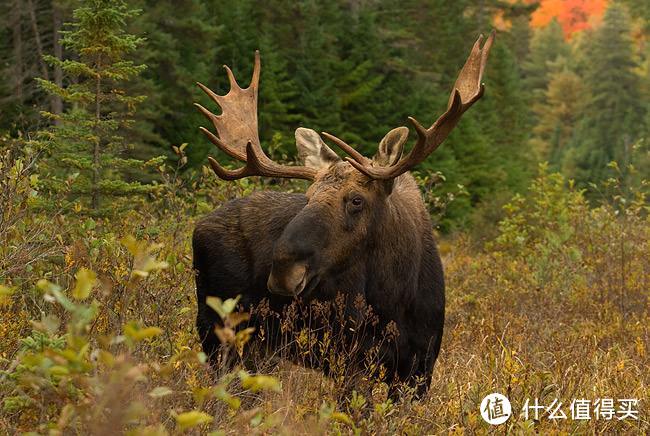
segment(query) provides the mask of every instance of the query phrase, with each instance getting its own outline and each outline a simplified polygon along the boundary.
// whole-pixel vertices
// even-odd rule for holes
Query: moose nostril
[[[294,296],[294,289],[290,289],[286,286],[271,273],[267,281],[267,287],[270,292],[274,294],[286,296]]]
[[[281,269],[275,268],[272,270],[267,281],[267,287],[270,292],[281,295],[294,296],[299,294],[304,288],[306,282],[307,272],[307,265],[303,263],[294,263]]]

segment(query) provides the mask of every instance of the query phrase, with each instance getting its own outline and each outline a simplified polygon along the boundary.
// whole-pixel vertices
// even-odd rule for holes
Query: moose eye
[[[360,212],[363,206],[363,198],[359,196],[355,196],[350,200],[349,207],[349,211],[353,213]]]

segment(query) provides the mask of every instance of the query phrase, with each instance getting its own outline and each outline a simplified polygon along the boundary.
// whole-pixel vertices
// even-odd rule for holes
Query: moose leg
[[[211,309],[207,305],[200,303],[197,318],[196,324],[203,351],[207,355],[209,362],[213,365],[217,363],[218,353],[220,342],[214,331],[215,325],[215,320],[210,313]]]
[[[426,347],[420,347],[414,358],[412,370],[406,377],[405,381],[407,385],[415,389],[415,394],[416,398],[421,399],[426,395],[431,383],[433,368],[440,349],[442,334],[442,330],[429,339],[426,343]]]
[[[420,399],[425,396],[430,383],[432,370],[428,369],[425,360],[415,355],[401,361],[389,389],[389,397],[394,401],[398,401],[405,392],[401,389],[406,388],[406,392],[411,391],[415,399]]]

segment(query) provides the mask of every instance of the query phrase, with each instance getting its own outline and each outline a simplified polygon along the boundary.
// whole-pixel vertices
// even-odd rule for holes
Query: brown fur
[[[426,390],[440,346],[444,321],[444,283],[441,263],[433,240],[431,223],[414,179],[408,172],[437,148],[456,125],[465,111],[483,95],[482,76],[494,38],[494,31],[482,46],[483,35],[476,42],[454,85],[445,113],[428,128],[410,118],[419,138],[411,151],[402,158],[403,146],[409,131],[403,126],[392,130],[381,141],[376,155],[371,161],[340,139],[324,133],[351,158],[343,163],[315,131],[301,127],[295,131],[296,143],[303,166],[280,165],[268,158],[260,146],[256,118],[257,90],[260,73],[260,58],[257,52],[251,86],[241,89],[228,68],[231,90],[226,96],[219,96],[200,85],[222,109],[222,115],[217,116],[198,105],[219,131],[219,137],[204,129],[208,138],[226,153],[247,164],[238,170],[227,170],[210,158],[210,164],[220,178],[230,180],[256,175],[314,180],[304,196],[274,193],[261,193],[227,203],[197,224],[193,240],[194,264],[197,271],[198,327],[206,354],[214,357],[219,344],[212,327],[219,318],[206,304],[207,296],[231,297],[241,294],[243,304],[255,305],[266,299],[277,312],[282,312],[295,297],[304,300],[333,300],[337,294],[344,293],[349,316],[355,319],[355,309],[349,302],[361,298],[378,314],[380,328],[396,325],[398,334],[392,347],[384,346],[380,358],[390,375],[413,385],[419,377],[425,380],[420,392]],[[372,348],[380,339],[374,336],[362,348]]]
[[[205,305],[205,298],[211,294],[226,298],[241,294],[243,305],[255,305],[268,298],[272,308],[280,313],[291,301],[292,288],[281,290],[288,296],[271,293],[267,288],[268,276],[274,276],[280,287],[286,283],[284,274],[295,274],[295,264],[307,262],[310,275],[316,275],[315,285],[297,296],[304,300],[333,300],[339,291],[352,298],[360,295],[375,310],[382,328],[394,321],[400,333],[393,347],[383,352],[383,364],[400,380],[414,383],[417,376],[425,379],[421,392],[425,390],[440,346],[444,316],[444,284],[441,265],[432,236],[432,227],[419,190],[412,176],[407,173],[390,182],[371,180],[346,162],[338,161],[322,168],[305,195],[262,192],[227,203],[198,223],[193,240],[199,307],[198,326],[206,353],[213,356],[219,344],[212,330],[217,315]],[[350,198],[363,197],[363,206],[360,212],[349,214]]]

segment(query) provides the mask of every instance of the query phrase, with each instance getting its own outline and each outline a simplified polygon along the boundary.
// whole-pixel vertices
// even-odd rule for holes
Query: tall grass
[[[650,318],[648,313],[650,230],[644,188],[629,188],[614,176],[609,187],[616,193],[596,207],[588,205],[584,195],[558,174],[550,174],[543,166],[527,194],[515,197],[507,204],[495,238],[480,250],[463,234],[442,241],[447,287],[447,317],[442,348],[427,397],[416,401],[405,388],[400,401],[392,401],[369,354],[360,372],[347,366],[351,355],[336,347],[337,340],[302,328],[287,327],[286,342],[302,360],[316,359],[341,368],[330,377],[282,358],[255,361],[255,373],[236,367],[226,371],[211,370],[200,350],[194,326],[196,305],[189,241],[193,220],[216,204],[259,188],[255,183],[218,184],[201,172],[189,180],[164,167],[161,186],[147,201],[120,216],[90,218],[82,209],[51,215],[33,205],[40,194],[30,151],[4,146],[0,160],[0,190],[5,205],[0,226],[0,339],[0,427],[10,434],[30,431],[46,434],[204,434],[282,433],[287,434],[426,434],[506,432],[525,433],[647,433],[650,429],[647,406],[650,378],[648,351]],[[569,406],[573,399],[639,398],[639,420],[571,420]],[[496,391],[509,397],[515,414],[504,424],[493,428],[482,420],[479,409],[483,396]],[[525,419],[520,413],[527,398],[548,405],[555,399],[562,401],[567,420]],[[214,302],[225,306],[224,317],[237,317],[229,302]],[[231,352],[237,354],[235,321],[229,334],[233,340]]]

